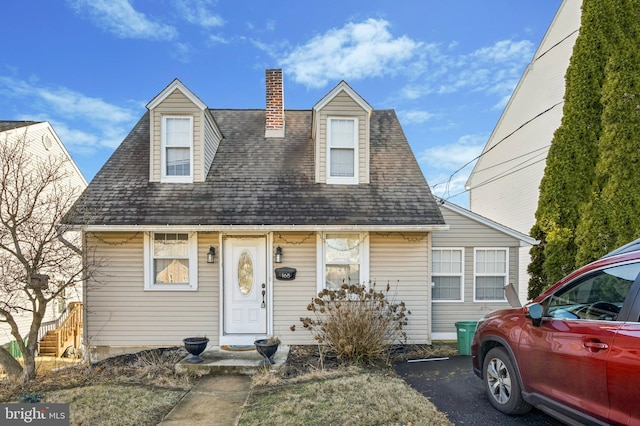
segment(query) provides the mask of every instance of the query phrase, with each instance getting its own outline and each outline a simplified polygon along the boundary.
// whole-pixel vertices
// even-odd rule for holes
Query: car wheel
[[[492,405],[501,412],[512,415],[523,414],[531,410],[531,405],[524,401],[522,396],[519,382],[512,362],[506,351],[503,348],[497,347],[490,350],[485,357],[483,367],[483,374],[486,392]]]

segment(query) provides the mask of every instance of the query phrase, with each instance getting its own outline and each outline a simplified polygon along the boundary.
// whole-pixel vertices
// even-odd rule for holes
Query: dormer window
[[[358,182],[358,118],[333,117],[327,117],[327,184],[357,184]]]
[[[193,117],[189,116],[164,116],[162,119],[162,140],[161,157],[162,173],[161,180],[164,182],[176,182],[189,183],[193,181]]]

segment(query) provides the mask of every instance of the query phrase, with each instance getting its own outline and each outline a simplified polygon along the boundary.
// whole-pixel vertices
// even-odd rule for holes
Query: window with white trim
[[[336,117],[327,119],[327,183],[334,184],[358,184],[358,119],[354,118],[339,118]]]
[[[193,176],[193,117],[189,116],[162,116],[162,123],[161,177],[163,182],[192,182]]]
[[[432,280],[433,284],[432,293],[432,301],[463,301],[463,267],[464,251],[460,248],[441,248],[432,250]]]
[[[321,285],[318,290],[326,288],[332,290],[336,290],[340,288],[343,283],[350,284],[362,284],[368,282],[368,272],[369,266],[368,262],[369,250],[368,239],[366,233],[325,233],[319,240],[320,247],[318,251],[321,256],[320,260],[321,267],[318,268],[321,276],[319,278]]]
[[[474,255],[474,267],[475,271],[474,282],[474,297],[476,301],[505,301],[505,297],[504,288],[507,283],[508,275],[508,249],[500,248],[476,248]]]
[[[197,233],[173,232],[145,233],[145,289],[150,290],[197,290]]]

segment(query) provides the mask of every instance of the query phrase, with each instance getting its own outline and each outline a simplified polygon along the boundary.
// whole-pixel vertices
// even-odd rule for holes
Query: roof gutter
[[[445,231],[449,229],[449,225],[410,225],[388,226],[358,225],[170,225],[68,225],[68,230],[81,230],[87,232],[147,232],[173,230],[185,231],[214,232],[231,232],[262,231],[266,232],[275,231],[330,231],[385,232],[424,232]]]

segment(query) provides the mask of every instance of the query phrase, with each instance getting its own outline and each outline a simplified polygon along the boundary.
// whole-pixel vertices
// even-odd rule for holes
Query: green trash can
[[[478,321],[461,321],[455,323],[457,334],[458,351],[460,355],[471,355],[471,345],[472,341],[477,325]]]
[[[11,355],[15,358],[22,358],[22,354],[17,341],[14,340],[9,343],[8,350]],[[28,343],[28,339],[25,339],[23,344],[27,345]]]

